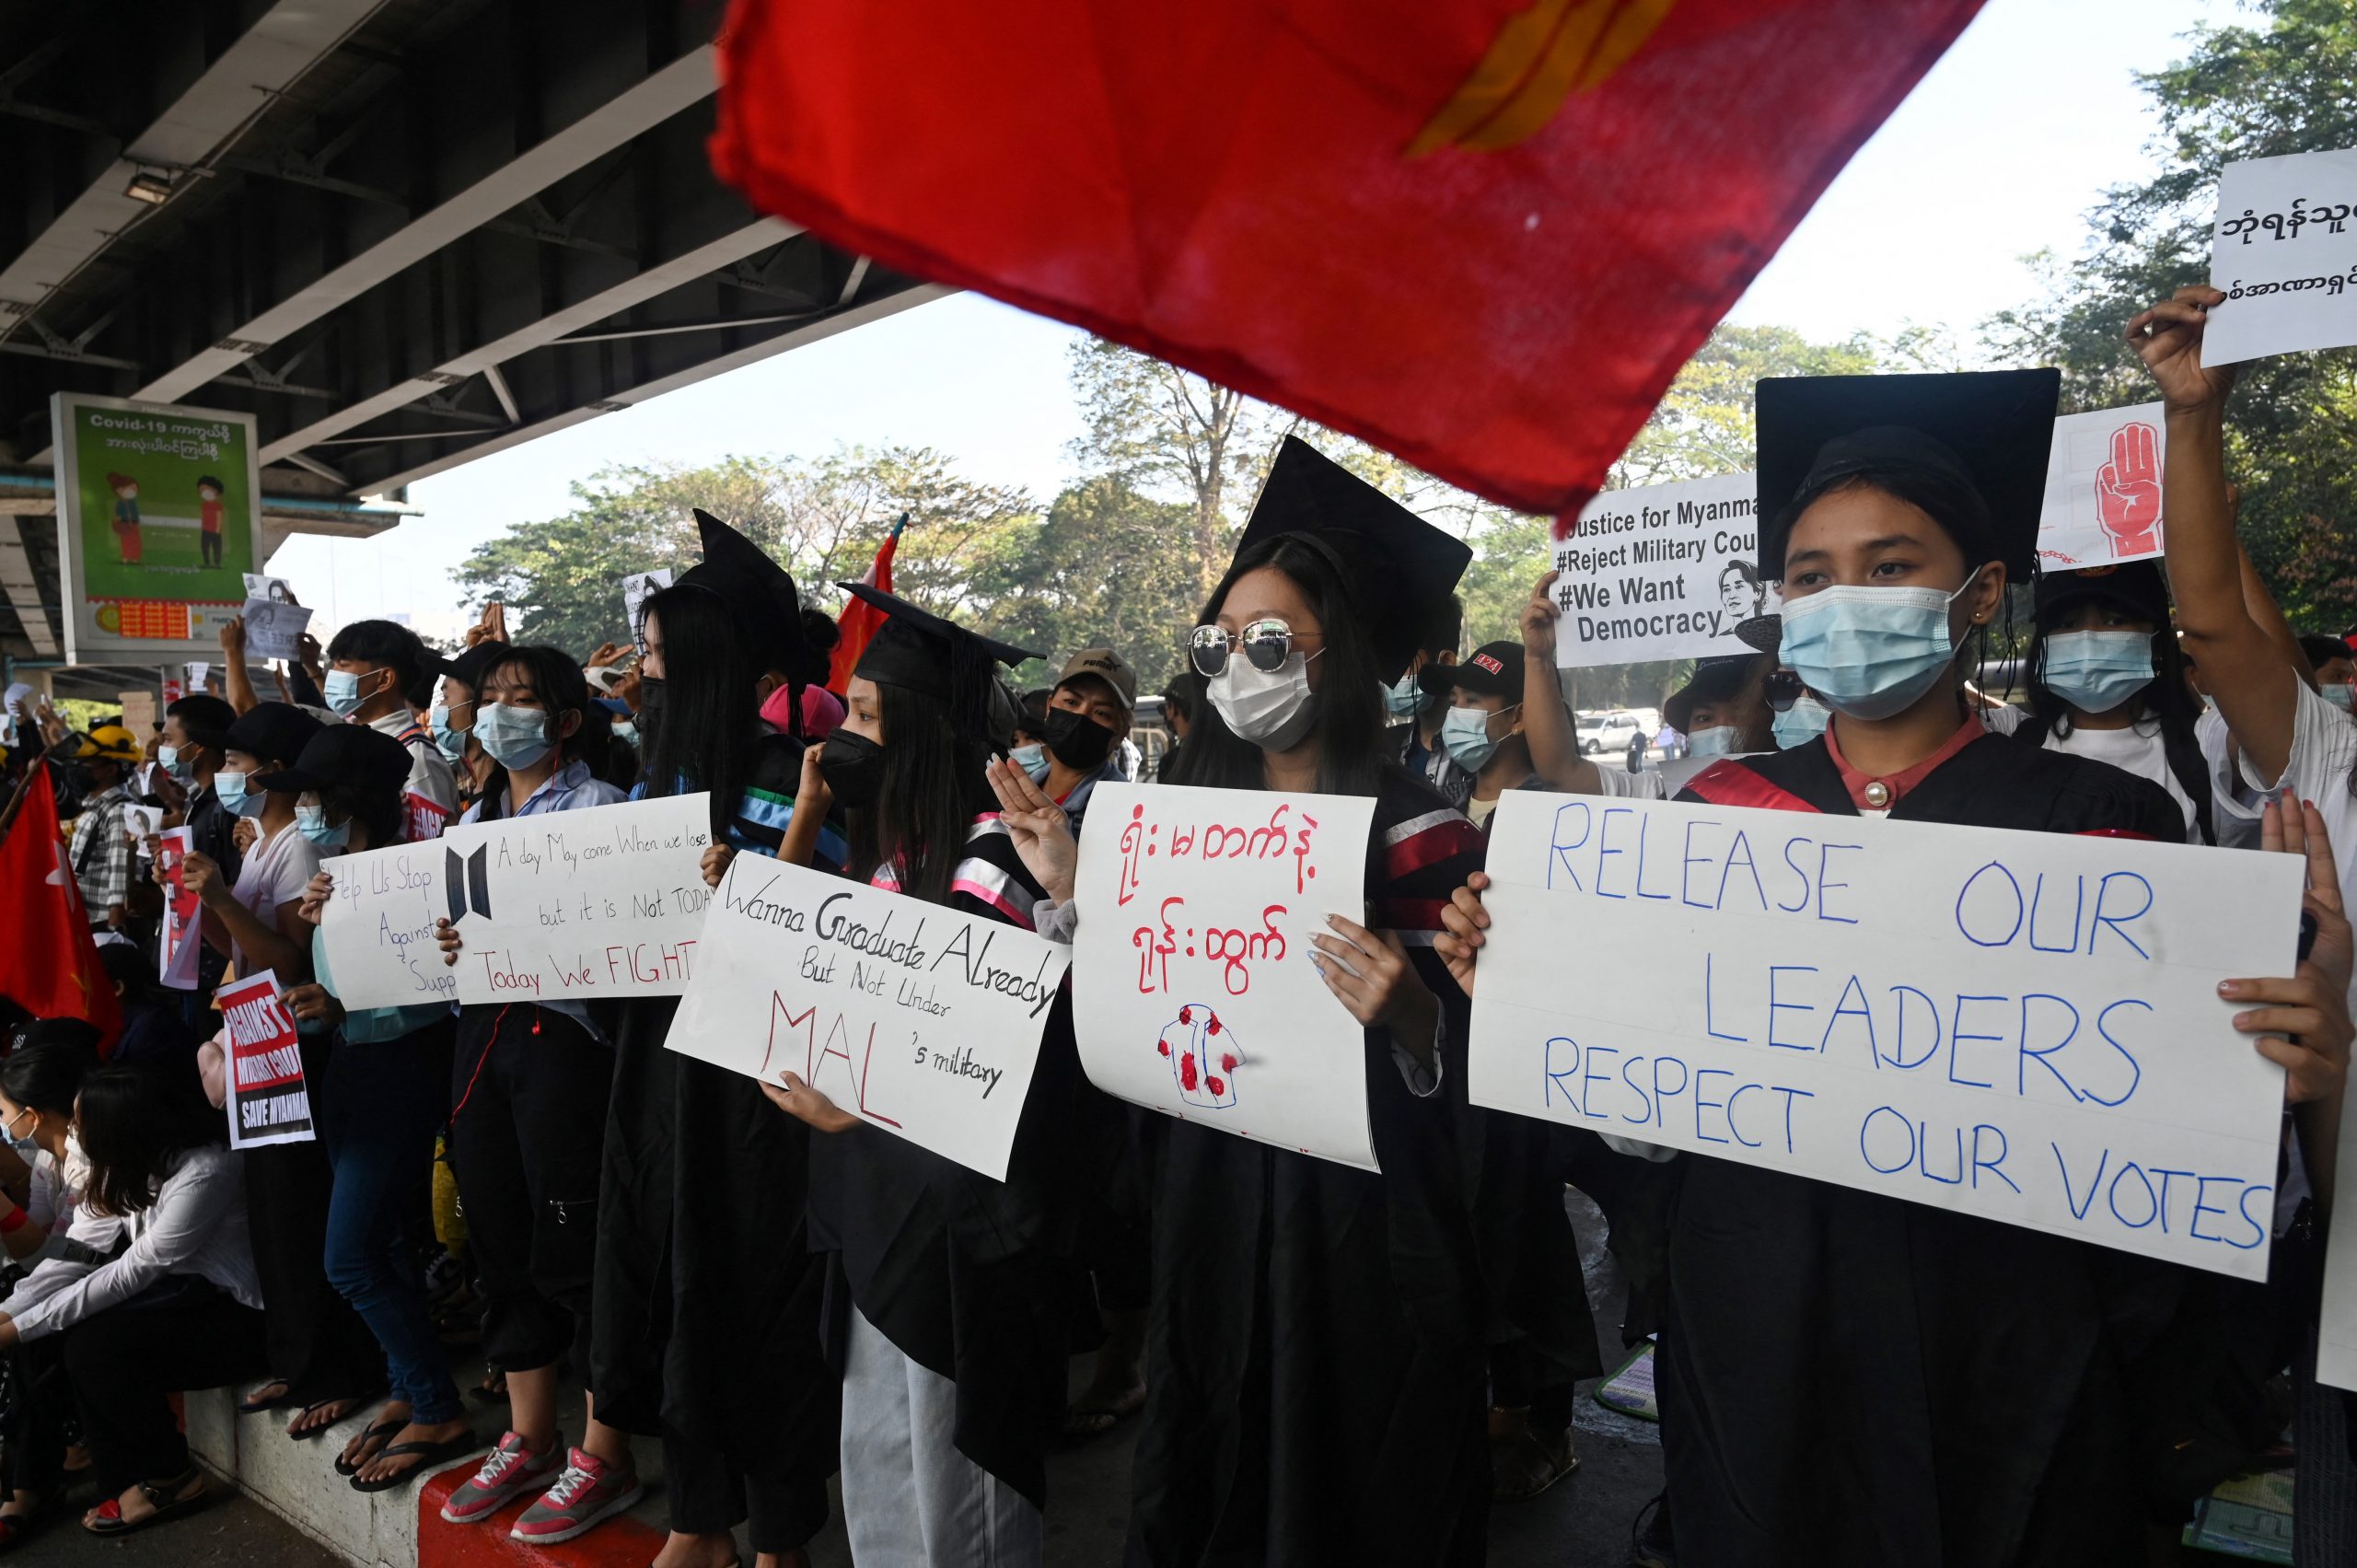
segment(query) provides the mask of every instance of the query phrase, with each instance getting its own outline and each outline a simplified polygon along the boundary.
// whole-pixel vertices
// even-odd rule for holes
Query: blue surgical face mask
[[[1949,633],[1947,610],[1964,587],[1949,593],[1932,587],[1834,586],[1783,601],[1781,659],[1833,711],[1861,719],[1882,719],[1903,712],[1933,686],[1953,663],[1956,650]]]
[[[247,787],[248,772],[225,771],[215,772],[213,782],[214,790],[224,808],[240,818],[260,819],[268,801],[265,793],[249,793]]]
[[[2120,706],[2151,683],[2156,673],[2151,633],[2129,629],[2059,633],[2045,638],[2044,680],[2049,689],[2084,713],[2102,714]]]
[[[1493,714],[1482,709],[1452,706],[1440,727],[1440,742],[1456,764],[1468,772],[1478,772],[1492,759],[1503,742],[1489,735],[1488,723]],[[1511,713],[1512,707],[1500,712]]]
[[[1014,747],[1009,749],[1009,759],[1018,767],[1028,772],[1037,770],[1046,764],[1046,749],[1043,743],[1033,744]]]
[[[449,722],[452,710],[449,706],[438,704],[429,708],[429,725],[437,749],[445,759],[455,765],[462,759],[468,738],[467,733],[451,729]]]
[[[1803,693],[1789,709],[1776,714],[1773,722],[1773,736],[1780,749],[1794,749],[1823,734],[1829,721],[1829,711],[1812,696]]]
[[[503,767],[512,770],[530,767],[546,758],[554,746],[550,735],[549,716],[545,712],[491,703],[479,707],[473,733],[480,745]]]
[[[1693,758],[1714,757],[1733,754],[1736,749],[1738,735],[1735,726],[1721,725],[1689,733],[1688,738],[1688,755]]]
[[[2320,685],[2320,693],[2325,699],[2344,711],[2351,711],[2352,707],[2352,696],[2357,694],[2350,682],[2333,682]]]
[[[343,670],[330,670],[327,674],[324,689],[324,697],[329,707],[340,716],[350,717],[364,702],[359,690],[361,675]]]
[[[351,828],[351,820],[331,826],[326,820],[325,807],[316,804],[298,804],[296,809],[296,825],[306,839],[320,850],[341,850],[348,844]]]
[[[1382,687],[1386,712],[1395,719],[1407,719],[1416,715],[1423,704],[1425,695],[1418,682],[1418,672],[1411,670],[1397,682]]]
[[[170,745],[159,745],[156,763],[176,780],[185,781],[193,776],[193,765],[180,760],[178,748]]]

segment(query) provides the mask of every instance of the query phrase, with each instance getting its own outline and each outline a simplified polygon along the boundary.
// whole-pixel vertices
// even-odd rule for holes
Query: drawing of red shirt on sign
[[[200,507],[202,565],[218,565],[222,563],[222,535],[225,509],[223,498],[226,488],[218,478],[207,474],[197,481]]]
[[[107,477],[107,486],[117,497],[113,512],[112,528],[118,540],[119,557],[122,563],[141,563],[143,552],[137,481],[130,475],[110,472]]]
[[[1241,1048],[1213,1009],[1198,1003],[1181,1006],[1175,1021],[1162,1030],[1157,1048],[1160,1054],[1168,1059],[1182,1098],[1190,1104],[1220,1109],[1237,1104],[1234,1073],[1243,1061]]]

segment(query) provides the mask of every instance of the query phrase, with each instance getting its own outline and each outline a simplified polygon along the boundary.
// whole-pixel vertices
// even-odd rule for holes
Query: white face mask
[[[1696,758],[1713,757],[1736,754],[1737,749],[1738,733],[1734,726],[1714,726],[1692,732],[1688,736],[1689,756]]]
[[[67,1191],[78,1194],[87,1191],[92,1171],[90,1161],[81,1147],[76,1132],[69,1131],[65,1138],[64,1155],[60,1166],[60,1176]]]
[[[1306,738],[1316,722],[1317,712],[1307,677],[1307,657],[1295,651],[1275,672],[1263,672],[1243,658],[1231,658],[1220,676],[1206,680],[1207,697],[1227,727],[1239,738],[1271,751],[1285,751]]]

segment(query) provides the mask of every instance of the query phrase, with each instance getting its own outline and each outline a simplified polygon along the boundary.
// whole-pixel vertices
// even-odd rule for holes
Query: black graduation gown
[[[819,1331],[825,1272],[808,1251],[807,1215],[810,1135],[806,1124],[776,1109],[749,1077],[665,1049],[676,998],[631,998],[618,1005],[614,1084],[605,1132],[593,1301],[590,1379],[600,1419],[645,1436],[669,1432],[724,1455],[739,1472],[794,1492],[802,1539],[826,1525],[826,1480],[837,1469],[840,1381],[824,1358]],[[798,778],[801,743],[780,735],[768,738],[729,836],[740,848],[773,851]]]
[[[1681,1563],[1696,1567],[2014,1568],[2142,1563],[2148,1455],[2134,1386],[2157,1376],[2153,1352],[2189,1296],[2189,1272],[2112,1249],[1873,1193],[1687,1153],[1669,1239],[1668,1318],[1657,1365],[1666,1460]],[[2181,842],[2184,819],[2161,786],[2109,766],[1982,736],[1900,797],[1893,818],[2052,832],[2127,832]],[[1782,754],[1718,763],[1678,798],[1857,814],[1822,738]],[[1786,795],[1759,799],[1758,780]]]
[[[1135,1454],[1127,1561],[1159,1568],[1254,1564],[1477,1564],[1482,1560],[1491,1480],[1484,1422],[1488,1302],[1470,1197],[1480,1186],[1481,1129],[1464,1103],[1464,1047],[1470,1010],[1427,946],[1442,902],[1481,864],[1481,838],[1427,786],[1396,772],[1377,799],[1365,883],[1379,923],[1403,934],[1446,1019],[1442,1092],[1418,1099],[1404,1084],[1387,1036],[1368,1031],[1364,1072],[1379,1176],[1181,1121],[1171,1122],[1155,1179],[1148,1397]]]
[[[1079,1074],[1066,987],[1051,1008],[1004,1183],[996,1181],[872,1124],[811,1140],[811,1245],[826,1261],[824,1334],[828,1358],[839,1373],[846,1363],[851,1312],[854,1307],[903,1354],[957,1385],[956,1446],[964,1456],[1039,1507],[1046,1506],[1045,1446],[1062,1420],[1080,1207],[1074,1125]],[[989,814],[969,838],[948,905],[961,912],[1028,927],[1041,890],[1022,865],[1005,829]]]

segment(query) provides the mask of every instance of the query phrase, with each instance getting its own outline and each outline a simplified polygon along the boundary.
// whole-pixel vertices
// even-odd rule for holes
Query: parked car
[[[1625,751],[1632,738],[1642,734],[1650,741],[1652,732],[1646,730],[1638,715],[1623,709],[1598,713],[1583,713],[1578,715],[1575,732],[1583,754],[1593,755]]]

